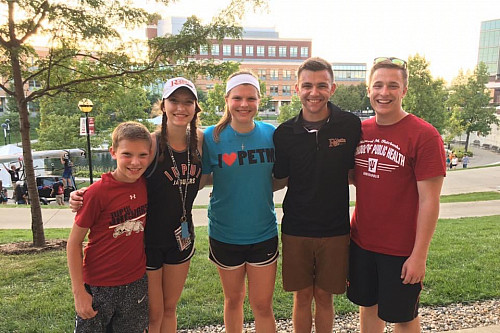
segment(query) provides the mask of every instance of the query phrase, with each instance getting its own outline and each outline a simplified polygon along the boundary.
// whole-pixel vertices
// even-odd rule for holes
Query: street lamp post
[[[91,150],[90,141],[89,124],[88,113],[92,111],[93,105],[92,101],[88,99],[83,99],[79,101],[78,106],[81,111],[85,113],[85,123],[87,142],[87,149],[89,166],[90,180],[90,184],[94,183],[93,182],[93,172],[92,167]]]

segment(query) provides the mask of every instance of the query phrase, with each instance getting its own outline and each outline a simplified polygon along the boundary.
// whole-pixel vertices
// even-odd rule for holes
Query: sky
[[[441,77],[449,83],[458,75],[460,69],[473,70],[477,63],[477,59],[481,21],[496,19],[500,19],[500,0],[399,0],[387,1],[365,0],[268,0],[268,9],[248,9],[242,22],[244,27],[270,27],[279,32],[281,38],[312,39],[312,56],[320,56],[331,62],[363,62],[370,66],[375,57],[384,56],[393,56],[405,59],[418,53],[430,63],[429,68],[434,78]],[[157,9],[162,16],[188,16],[195,15],[207,23],[230,0],[178,0],[164,8],[154,6],[154,0],[145,0],[144,5],[151,9]]]

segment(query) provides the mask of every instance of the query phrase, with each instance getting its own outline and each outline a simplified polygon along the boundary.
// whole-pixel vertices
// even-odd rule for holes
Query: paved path
[[[455,218],[464,217],[483,216],[500,215],[500,200],[488,201],[464,203],[453,203],[441,204],[440,214],[440,218]],[[31,229],[31,213],[29,208],[0,208],[0,229]],[[42,209],[42,215],[44,223],[44,228],[71,228],[74,216],[70,209]],[[208,224],[207,209],[193,209],[193,218],[196,226],[205,226]],[[282,209],[276,209],[278,221],[281,221],[282,215]],[[352,213],[353,207],[350,208]]]
[[[450,194],[487,191],[496,191],[500,190],[500,165],[495,167],[476,169],[458,170],[449,172],[445,179],[442,194]],[[441,204],[440,218],[452,218],[478,216],[483,216],[500,215],[500,201],[489,201],[465,203],[455,203]],[[0,208],[0,229],[31,229],[31,214],[29,208]],[[73,221],[74,215],[69,209],[42,209],[42,214],[45,228],[71,227]],[[207,225],[207,213],[206,209],[193,209],[194,220],[196,225]],[[208,205],[211,188],[209,187],[201,190],[195,201],[195,205]],[[285,189],[275,193],[274,200],[277,203],[282,203],[285,193]],[[278,220],[281,221],[282,213],[282,209],[276,209]],[[351,200],[355,200],[355,189],[351,186]],[[500,155],[490,153],[494,159]]]

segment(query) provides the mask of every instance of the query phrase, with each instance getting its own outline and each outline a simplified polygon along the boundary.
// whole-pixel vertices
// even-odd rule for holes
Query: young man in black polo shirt
[[[279,184],[288,186],[283,205],[282,235],[283,257],[283,283],[285,291],[294,291],[293,323],[295,332],[311,332],[313,317],[311,307],[313,299],[315,303],[314,319],[316,333],[332,332],[334,315],[332,294],[341,294],[345,292],[349,246],[349,200],[348,173],[354,166],[354,152],[359,141],[361,125],[358,117],[342,110],[328,101],[336,89],[331,65],[322,58],[309,58],[298,69],[298,79],[295,88],[302,102],[302,110],[298,116],[280,125],[276,130],[274,136],[276,159],[274,170],[274,176]]]

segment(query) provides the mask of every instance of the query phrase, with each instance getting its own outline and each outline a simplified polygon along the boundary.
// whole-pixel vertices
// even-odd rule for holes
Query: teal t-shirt
[[[208,216],[209,220],[208,231],[209,236],[221,242],[240,245],[253,244],[267,240],[277,235],[277,224],[273,201],[272,178],[272,171],[275,158],[274,151],[273,135],[275,127],[270,124],[256,121],[254,129],[250,132],[242,134],[238,133],[229,125],[221,132],[219,142],[214,142],[213,136],[214,126],[209,127],[204,131],[203,155],[202,159],[203,163],[202,172],[206,174],[213,173],[213,189],[208,210]]]

